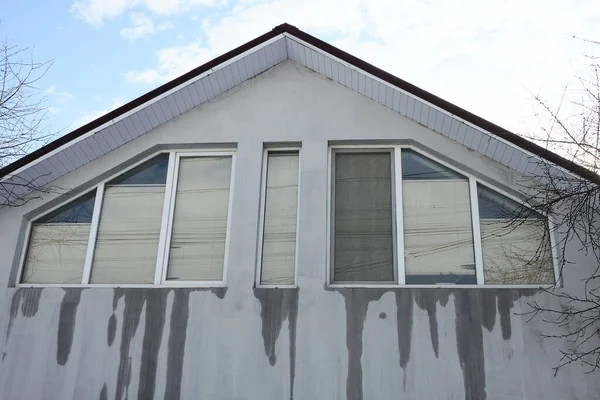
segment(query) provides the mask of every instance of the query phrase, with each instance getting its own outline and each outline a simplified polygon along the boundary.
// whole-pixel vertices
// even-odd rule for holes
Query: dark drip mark
[[[4,351],[2,357],[2,363],[7,355],[6,351],[5,353]]]
[[[369,303],[380,299],[383,294],[388,290],[384,289],[340,289],[339,292],[345,297],[346,319],[346,343],[348,354],[348,371],[346,383],[346,396],[348,400],[362,400],[363,396],[362,379],[362,370],[361,359],[363,347],[362,339],[363,335],[364,324]]]
[[[500,323],[502,334],[503,340],[509,340],[512,334],[511,317],[511,310],[514,305],[513,301],[515,294],[512,290],[504,290],[499,294],[498,299],[498,313],[500,316]]]
[[[187,329],[189,314],[189,298],[191,289],[173,289],[174,297],[170,319],[170,329],[168,343],[167,366],[167,378],[164,399],[179,399],[181,396],[181,387]]]
[[[427,312],[429,321],[429,325],[431,341],[434,353],[437,359],[439,356],[439,339],[438,334],[437,311],[437,297],[431,295],[437,293],[433,292],[417,291],[415,298],[416,304],[423,310]]]
[[[113,311],[113,313],[109,318],[107,329],[107,343],[110,348],[114,342],[114,340],[116,336],[117,320],[116,316]]]
[[[15,318],[17,317],[20,307],[23,317],[30,318],[35,316],[39,308],[39,304],[43,288],[19,288],[15,290],[11,299],[9,320],[8,322],[5,343],[7,342],[10,336]]]
[[[210,289],[212,293],[216,295],[219,299],[223,299],[225,296],[227,292],[228,287],[216,287]]]
[[[113,309],[115,309],[119,299],[124,296],[125,305],[123,313],[123,320],[121,333],[120,356],[115,393],[115,399],[121,399],[126,388],[129,384],[131,372],[131,360],[129,356],[130,344],[139,324],[140,316],[144,302],[145,293],[146,289],[140,290],[130,290],[118,288],[114,289],[113,302]]]
[[[483,290],[481,294],[482,306],[482,323],[485,328],[490,332],[492,332],[494,328],[496,320],[497,301],[498,291],[493,289]]]
[[[99,396],[99,400],[108,400],[107,387],[106,383],[104,383]]]
[[[254,295],[259,301],[261,305],[262,334],[265,352],[271,366],[275,365],[277,359],[276,354],[276,343],[284,320],[288,318],[290,377],[290,400],[294,398],[295,367],[296,351],[296,333],[298,309],[298,301],[299,289],[254,288]]]
[[[486,400],[484,358],[481,311],[481,298],[480,293],[473,291],[463,290],[454,292],[454,296],[456,315],[455,323],[456,327],[456,335],[458,354],[463,376],[465,392],[465,400]]]
[[[62,300],[60,308],[59,320],[57,336],[57,363],[62,366],[66,364],[70,355],[74,335],[77,312],[79,305],[83,288],[70,288],[68,289],[63,289],[65,293]]]
[[[413,292],[409,289],[403,290],[396,290],[395,294],[397,313],[397,331],[400,366],[403,370],[403,390],[406,391],[406,378],[407,380],[406,369],[410,356],[413,318]]]
[[[158,290],[150,291],[146,292],[145,322],[141,362],[139,376],[139,380],[138,399],[154,399],[157,368],[158,364],[158,357],[161,344],[165,320],[167,291],[160,289]]]

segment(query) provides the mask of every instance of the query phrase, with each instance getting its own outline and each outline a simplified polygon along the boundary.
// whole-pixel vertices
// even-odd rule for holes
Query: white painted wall
[[[537,320],[525,324],[527,317],[511,313],[526,311],[529,298],[513,291],[497,292],[481,289],[447,291],[418,289],[336,291],[326,289],[327,157],[328,142],[380,140],[416,144],[477,177],[502,188],[515,191],[520,175],[331,81],[288,61],[63,177],[53,183],[60,188],[77,188],[110,173],[114,168],[158,146],[223,144],[237,146],[236,186],[233,195],[229,261],[226,293],[109,289],[18,291],[9,287],[25,219],[52,202],[52,196],[18,208],[0,210],[0,298],[5,299],[0,324],[10,335],[2,335],[3,353],[0,374],[0,398],[103,398],[103,384],[107,398],[114,398],[119,386],[131,396],[146,397],[154,381],[155,398],[176,397],[180,387],[181,398],[240,399],[278,399],[290,397],[290,383],[294,374],[294,399],[456,398],[527,399],[597,398],[600,388],[596,378],[575,365],[554,377],[550,368],[557,363],[560,343],[541,340],[540,332],[547,327]],[[299,206],[298,292],[253,291],[256,261],[261,165],[265,142],[301,142],[301,184]],[[572,244],[576,265],[565,278],[566,290],[576,290],[580,278],[593,267],[592,258],[576,254],[577,243]],[[498,312],[495,301],[510,303],[514,294],[514,307],[507,314]],[[268,360],[271,343],[277,357],[274,366]],[[296,341],[290,340],[290,322],[295,323]],[[434,321],[437,325],[438,356],[435,351]],[[156,368],[145,369],[156,359]],[[539,301],[551,301],[538,294]]]

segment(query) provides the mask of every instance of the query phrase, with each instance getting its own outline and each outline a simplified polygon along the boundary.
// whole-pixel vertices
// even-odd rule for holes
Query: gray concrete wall
[[[236,143],[238,154],[233,202],[227,289],[14,288],[10,287],[25,219],[54,201],[51,196],[19,208],[0,210],[0,298],[4,300],[0,320],[1,332],[0,399],[161,399],[448,399],[597,399],[600,392],[600,384],[579,365],[570,366],[554,377],[551,367],[558,362],[562,341],[543,341],[541,334],[549,328],[537,318],[527,324],[528,301],[550,302],[555,300],[531,290],[467,289],[326,289],[326,245],[327,141],[366,140],[378,139],[393,142],[414,142],[490,183],[511,190],[522,177],[464,147],[291,62],[285,62],[206,105],[197,108],[58,180],[56,186],[77,189],[134,157],[160,145],[222,143]],[[261,164],[263,142],[302,142],[298,274],[298,289],[253,289],[256,262]],[[572,258],[578,262],[565,275],[565,290],[578,291],[581,277],[593,267],[593,258],[578,253],[577,243],[572,243]]]

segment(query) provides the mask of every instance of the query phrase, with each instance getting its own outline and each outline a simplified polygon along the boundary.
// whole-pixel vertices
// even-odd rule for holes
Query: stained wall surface
[[[335,289],[326,287],[328,166],[328,143],[380,141],[415,144],[483,180],[507,190],[516,191],[520,175],[288,60],[216,99],[189,112],[69,174],[54,183],[58,187],[80,190],[134,159],[162,147],[229,146],[237,149],[226,288],[14,288],[14,280],[27,219],[58,201],[53,195],[18,208],[0,210],[0,273],[1,325],[0,399],[178,399],[598,399],[600,382],[576,364],[554,375],[551,367],[558,363],[563,342],[541,339],[550,327],[537,318],[527,323],[528,302],[547,304],[556,300],[533,289],[463,289],[453,288]],[[298,289],[254,289],[258,235],[261,168],[264,143],[301,142],[301,182],[299,204]],[[577,242],[568,246],[571,259],[577,261],[565,273],[565,290],[579,292],[581,278],[594,267],[593,259],[579,252]]]

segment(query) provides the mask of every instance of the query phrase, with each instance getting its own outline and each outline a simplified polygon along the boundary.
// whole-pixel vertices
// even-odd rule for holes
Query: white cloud
[[[171,15],[188,11],[195,7],[202,6],[216,6],[226,0],[77,0],[72,5],[70,10],[76,18],[80,19],[87,23],[97,26],[101,26],[105,20],[114,18],[134,8],[140,9],[144,9],[156,15]]]
[[[72,123],[74,129],[78,128],[92,121],[113,110],[125,104],[125,102],[120,98],[115,97],[111,100],[111,104],[108,108],[85,112],[79,115]]]
[[[129,17],[129,21],[130,25],[124,28],[120,31],[120,35],[133,42],[142,37],[153,35],[173,27],[173,25],[168,22],[160,23],[162,24],[155,25],[153,19],[142,13],[132,13]]]
[[[213,53],[196,42],[194,42],[184,45],[167,48],[160,50],[156,53],[158,64],[155,68],[127,72],[125,75],[126,80],[131,83],[142,84],[154,84],[163,83],[185,73],[211,59],[213,55]]]

